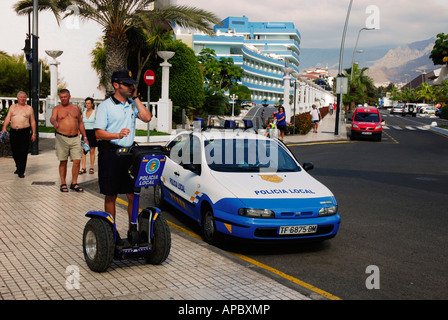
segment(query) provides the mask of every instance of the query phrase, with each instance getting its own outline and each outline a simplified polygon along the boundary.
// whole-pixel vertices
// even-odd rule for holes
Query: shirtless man
[[[68,192],[66,179],[68,158],[69,156],[73,162],[72,173],[72,183],[69,188],[77,192],[83,192],[84,190],[79,186],[77,182],[82,154],[82,149],[78,134],[80,131],[84,139],[84,143],[88,143],[88,142],[80,110],[76,105],[70,103],[70,92],[66,89],[62,89],[59,93],[61,104],[53,108],[52,115],[50,120],[56,131],[55,142],[57,158],[60,162],[59,171],[61,181],[60,192]]]
[[[14,173],[18,174],[18,177],[23,178],[26,167],[29,144],[30,139],[33,143],[36,139],[36,126],[33,108],[26,104],[27,96],[25,92],[21,91],[17,94],[18,103],[11,106],[5,119],[2,132],[6,132],[6,128],[10,123],[10,140],[12,153],[16,166],[16,170]]]

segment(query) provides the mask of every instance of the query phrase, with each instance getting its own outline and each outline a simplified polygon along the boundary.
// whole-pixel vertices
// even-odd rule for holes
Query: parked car
[[[311,163],[300,165],[285,144],[278,140],[253,133],[239,132],[186,131],[178,134],[166,145],[171,154],[167,157],[161,181],[154,189],[154,200],[157,207],[168,204],[176,208],[199,224],[204,241],[214,243],[223,234],[237,238],[257,240],[292,240],[303,239],[320,241],[334,237],[338,232],[340,221],[337,202],[331,191],[307,172],[313,167]]]
[[[350,137],[352,140],[356,138],[365,137],[373,138],[381,142],[382,133],[381,116],[379,112],[376,108],[372,107],[359,107],[354,110],[351,127],[351,135]]]
[[[392,107],[390,112],[391,114],[396,113],[402,113],[403,111],[403,104],[399,104],[398,106],[394,106]]]
[[[436,109],[434,105],[422,105],[419,110],[420,113],[425,114],[435,114]]]

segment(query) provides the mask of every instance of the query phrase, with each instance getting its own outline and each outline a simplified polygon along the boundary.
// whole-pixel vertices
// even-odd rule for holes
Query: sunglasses
[[[135,84],[124,83],[122,82],[118,84],[125,86],[129,88],[129,87],[133,87],[134,85]]]

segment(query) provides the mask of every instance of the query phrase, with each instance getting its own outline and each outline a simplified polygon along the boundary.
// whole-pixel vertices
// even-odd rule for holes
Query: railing
[[[38,115],[39,125],[43,126],[45,125],[49,126],[50,124],[47,123],[47,119],[52,115],[46,115],[46,112],[48,100],[40,97],[38,109],[39,113]],[[9,109],[9,107],[17,102],[17,98],[13,97],[0,97],[0,113],[1,113]],[[157,103],[153,102],[155,103],[150,103],[150,110],[152,114],[152,119],[150,123],[150,130],[153,130],[157,128]],[[84,106],[85,98],[71,98],[71,102],[79,107],[82,112]],[[139,119],[138,119],[136,123],[136,128],[140,130],[147,130],[147,123],[145,123]],[[94,100],[95,108],[104,100]],[[147,107],[147,101],[142,103]]]

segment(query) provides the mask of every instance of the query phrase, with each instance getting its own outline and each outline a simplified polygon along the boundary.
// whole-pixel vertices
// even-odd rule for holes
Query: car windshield
[[[276,142],[272,140],[256,139],[216,139],[204,141],[204,145],[205,157],[210,168],[215,171],[226,172],[296,172],[302,170],[289,153]]]
[[[355,121],[370,122],[378,122],[380,121],[378,113],[373,113],[361,112],[357,112],[355,116]],[[399,106],[398,108],[400,108]]]

